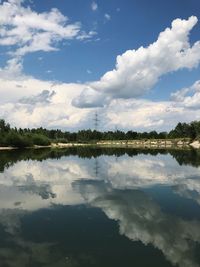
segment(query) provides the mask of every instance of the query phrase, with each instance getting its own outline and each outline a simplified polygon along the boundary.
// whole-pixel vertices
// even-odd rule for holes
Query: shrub
[[[51,144],[50,139],[47,137],[43,135],[39,134],[33,134],[32,137],[33,144],[41,146],[46,146]]]
[[[11,146],[20,148],[29,147],[33,145],[33,143],[31,139],[32,138],[30,138],[26,135],[22,135],[18,133],[14,132],[9,132],[5,137],[5,142],[6,144]]]
[[[6,146],[6,144],[7,146],[6,139],[5,135],[1,134],[0,135],[0,146]]]

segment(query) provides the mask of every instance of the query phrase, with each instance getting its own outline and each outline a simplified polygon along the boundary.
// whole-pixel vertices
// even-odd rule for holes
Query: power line
[[[98,129],[100,120],[98,115],[97,110],[94,115],[94,120],[93,118],[94,122],[94,129],[97,130]]]

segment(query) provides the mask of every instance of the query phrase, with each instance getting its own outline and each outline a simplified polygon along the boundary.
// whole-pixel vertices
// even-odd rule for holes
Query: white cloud
[[[92,71],[88,69],[87,68],[87,73],[90,74],[92,74]]]
[[[110,15],[106,13],[104,16],[104,17],[107,21],[111,20],[111,16]]]
[[[84,86],[86,87],[82,90],[81,94],[76,97],[72,100],[72,105],[79,108],[88,108],[103,107],[107,105],[109,103],[110,99],[108,98],[106,98],[106,96],[100,93],[96,92],[94,94],[94,92],[90,87]]]
[[[79,36],[78,35],[76,39],[79,40],[90,40],[93,36],[97,35],[97,32],[95,31],[89,31],[89,33],[87,33],[83,31]]]
[[[198,80],[190,87],[181,89],[176,92],[171,94],[172,100],[174,100],[181,103],[185,108],[194,109],[200,109],[200,80]]]
[[[77,84],[55,84],[52,82],[47,82],[36,80],[30,77],[30,79],[19,81],[13,81],[3,82],[0,91],[2,96],[0,108],[0,117],[5,119],[13,125],[20,127],[41,127],[39,126],[48,127],[56,127],[68,129],[75,129],[83,127],[87,125],[87,116],[89,113],[88,109],[81,110],[71,105],[71,100],[80,93],[83,87]],[[7,89],[11,92],[11,96],[8,96]],[[6,85],[6,87],[2,86]]]
[[[21,79],[25,78],[24,77],[23,73],[22,75],[23,67],[22,60],[20,58],[16,57],[8,60],[6,66],[3,68],[1,69],[0,67],[0,79],[9,80],[15,79],[17,77]]]
[[[87,33],[81,30],[81,25],[79,22],[71,23],[68,18],[61,13],[58,9],[54,8],[48,12],[38,13],[34,11],[29,7],[23,7],[23,1],[9,0],[3,2],[0,6],[0,45],[7,46],[13,46],[16,51],[11,53],[20,56],[22,56],[30,52],[43,51],[53,51],[58,49],[57,43],[62,40],[69,40],[76,39],[81,40],[90,38],[94,35],[91,33]]]
[[[98,8],[98,6],[96,2],[94,0],[91,5],[91,9],[94,11],[96,11]]]
[[[111,98],[134,98],[143,95],[151,89],[158,81],[161,76],[170,72],[177,71],[184,68],[191,69],[198,66],[200,59],[200,41],[198,41],[191,46],[189,42],[189,34],[190,32],[197,22],[197,18],[195,16],[191,16],[188,20],[177,19],[172,22],[172,26],[159,34],[157,41],[145,48],[141,47],[136,50],[129,50],[117,57],[116,68],[104,74],[99,81],[88,83],[88,95],[87,102],[89,97],[92,97],[92,89],[95,96],[96,94],[109,96]],[[78,106],[84,107],[84,100],[80,97],[73,102]],[[85,91],[83,95],[87,96],[87,91]],[[102,98],[100,95],[100,102]]]
[[[21,57],[16,56],[9,60],[4,68],[0,69],[0,117],[3,118],[13,125],[19,127],[37,127],[42,126],[50,128],[55,127],[71,130],[90,127],[90,129],[93,125],[90,108],[101,107],[102,130],[113,129],[116,127],[126,130],[131,129],[148,131],[153,129],[160,130],[168,130],[174,127],[180,121],[184,121],[189,122],[193,120],[200,120],[200,90],[198,81],[188,88],[181,89],[173,94],[171,101],[153,101],[133,98],[142,94],[151,88],[160,76],[170,71],[177,70],[184,67],[191,68],[195,66],[199,63],[199,42],[197,42],[191,47],[188,41],[188,36],[190,31],[197,21],[196,17],[192,17],[188,20],[175,20],[172,24],[172,29],[167,29],[159,35],[158,40],[148,47],[125,52],[122,56],[118,56],[116,69],[105,74],[99,81],[85,84],[65,83],[56,83],[53,81],[43,81],[27,75],[23,74],[23,62]],[[4,2],[0,7],[8,5],[9,6],[15,2]],[[20,0],[18,4],[14,4],[16,10],[21,9]],[[44,14],[49,17],[49,12]]]
[[[40,103],[50,103],[54,95],[56,94],[55,91],[53,91],[43,90],[40,94],[33,96],[28,97],[24,97],[18,101],[20,102],[18,103],[27,104],[34,105]]]
[[[84,94],[86,85],[82,84],[78,84],[56,83],[52,81],[43,81],[35,79],[32,77],[20,76],[16,79],[13,73],[13,79],[7,79],[12,70],[9,70],[7,74],[4,70],[3,75],[0,71],[0,116],[13,125],[19,127],[56,127],[64,129],[73,130],[84,128],[93,127],[93,123],[91,115],[91,111],[89,108],[98,106],[101,107],[101,130],[120,128],[125,130],[132,129],[136,130],[147,131],[154,129],[159,130],[168,130],[174,127],[180,121],[189,122],[193,120],[200,120],[200,108],[188,108],[185,100],[181,102],[173,101],[153,101],[141,99],[111,99],[100,94],[95,95],[91,91],[91,97],[88,98],[88,90],[86,95]],[[77,108],[74,102],[79,95],[84,101],[84,108]],[[98,100],[102,97],[101,101]]]
[[[182,88],[182,89],[175,92],[171,93],[171,99],[174,101],[180,102],[183,101],[186,95],[186,94],[190,92],[190,88]]]

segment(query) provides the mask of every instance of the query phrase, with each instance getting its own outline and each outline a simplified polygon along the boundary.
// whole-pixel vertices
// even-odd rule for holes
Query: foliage
[[[30,136],[33,142],[33,144],[40,146],[47,146],[51,144],[51,143],[48,137],[45,136],[41,134],[34,134],[30,135]]]
[[[32,140],[29,136],[25,135],[22,135],[16,132],[12,131],[10,131],[6,136],[5,143],[10,146],[22,148],[27,147],[31,147],[33,144]]]
[[[24,129],[11,128],[4,120],[0,120],[0,146],[8,146],[8,145],[16,147],[29,147],[34,145],[47,146],[52,142],[59,143],[75,142],[84,143],[96,143],[96,141],[105,140],[124,140],[147,139],[156,139],[177,138],[181,138],[200,139],[200,121],[194,121],[190,123],[178,123],[176,127],[168,133],[166,132],[161,132],[159,133],[155,131],[147,132],[138,132],[130,130],[126,132],[118,130],[114,131],[105,131],[105,132],[94,130],[89,129],[85,130],[81,130],[77,132],[72,132],[62,131],[58,129],[52,129],[50,130],[42,128]]]
[[[200,121],[194,121],[188,124],[186,123],[178,123],[174,130],[170,131],[168,135],[171,138],[183,138],[188,137],[192,139],[196,139],[199,138],[200,134]]]

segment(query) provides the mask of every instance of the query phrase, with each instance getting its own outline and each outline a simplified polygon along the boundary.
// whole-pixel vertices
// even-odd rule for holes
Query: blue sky
[[[124,52],[129,49],[136,49],[141,46],[147,46],[156,40],[159,33],[171,24],[172,20],[179,18],[187,19],[189,16],[194,15],[200,17],[200,2],[196,0],[188,1],[176,1],[144,0],[140,1],[126,0],[122,0],[96,1],[98,8],[95,12],[91,9],[91,0],[69,0],[65,1],[61,0],[54,1],[46,0],[45,1],[35,0],[33,6],[38,12],[43,12],[49,10],[54,7],[56,7],[73,22],[77,21],[81,22],[85,30],[89,31],[92,30],[97,31],[96,41],[92,40],[89,42],[67,42],[59,44],[60,51],[53,53],[39,53],[28,55],[24,61],[26,73],[31,74],[38,78],[47,79],[54,79],[65,82],[75,82],[79,81],[84,82],[97,80],[107,71],[114,68],[116,56]],[[169,74],[162,78],[159,84],[157,85],[158,89],[153,96],[163,99],[162,93],[159,92],[159,87],[166,88],[162,91],[165,97],[169,95],[169,91],[183,87],[190,84],[197,79],[200,72],[198,67],[198,70],[191,73],[185,72],[178,72],[174,75]],[[191,42],[195,42],[200,35],[200,27],[196,27],[191,33]],[[110,22],[105,19],[105,13],[111,16]],[[38,57],[44,57],[38,64]],[[53,73],[46,73],[49,69]]]
[[[200,36],[200,2],[196,0],[177,0],[173,1],[145,0],[110,0],[106,1],[76,0],[42,0],[7,0],[0,3],[0,23],[2,27],[0,34],[0,73],[1,85],[0,116],[8,120],[14,126],[35,127],[42,126],[50,128],[61,128],[69,130],[92,127],[87,123],[95,109],[102,115],[106,129],[111,129],[117,127],[124,129],[152,130],[153,129],[164,130],[172,128],[178,121],[200,119],[198,113],[199,94],[200,54],[198,41]],[[167,28],[173,32],[174,36],[165,34],[161,41],[156,44],[154,50],[148,49],[148,46],[156,42],[160,33],[164,32]],[[114,70],[109,77],[103,78],[106,73],[116,68],[116,58],[121,55],[121,63],[117,74]],[[47,110],[51,109],[52,119],[40,116],[37,112],[43,110],[48,114]],[[178,19],[182,21],[173,30],[171,24]],[[178,45],[179,41],[183,47],[170,48],[171,44]],[[137,72],[140,77],[140,83],[133,74]],[[34,105],[30,106],[30,98],[35,98],[38,102],[31,101]],[[66,112],[64,102],[59,102],[61,98],[66,99]],[[158,109],[153,114],[149,114],[152,108]],[[160,44],[169,37],[167,45]],[[73,27],[73,32],[69,32],[67,26]],[[126,51],[133,51],[128,55],[123,56]],[[41,98],[49,98],[42,102],[37,100]],[[184,22],[192,25],[189,30]],[[175,92],[178,92],[178,97],[173,98]],[[152,51],[158,51],[156,55],[152,55]],[[187,92],[183,94],[183,88],[187,88]],[[179,52],[180,59],[175,60]],[[185,35],[178,34],[185,30]],[[171,122],[167,127],[165,121]],[[143,47],[143,52],[138,52]],[[166,115],[166,111],[171,114]],[[156,71],[151,70],[155,67]]]

